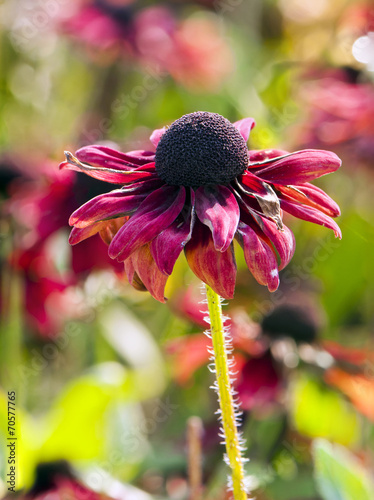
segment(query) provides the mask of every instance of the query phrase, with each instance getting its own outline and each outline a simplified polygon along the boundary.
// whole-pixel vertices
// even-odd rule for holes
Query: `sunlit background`
[[[220,113],[232,122],[251,115],[257,121],[249,142],[250,149],[277,148],[292,151],[307,148],[328,149],[340,155],[344,164],[337,173],[318,182],[340,205],[342,214],[338,221],[344,236],[340,242],[325,228],[290,218],[286,220],[297,238],[296,256],[281,274],[281,287],[272,295],[252,278],[239,251],[236,297],[224,307],[231,320],[237,372],[237,388],[244,412],[242,430],[247,442],[247,473],[257,500],[373,500],[374,430],[374,204],[374,6],[368,2],[333,0],[197,0],[193,1],[73,0],[7,0],[0,2],[0,204],[1,267],[0,312],[0,496],[7,494],[7,391],[16,391],[17,461],[17,488],[31,488],[38,464],[65,459],[88,488],[121,500],[188,499],[187,422],[192,415],[202,418],[203,499],[226,499],[226,472],[216,416],[217,403],[209,370],[201,286],[181,256],[166,287],[167,304],[158,303],[147,293],[135,291],[124,278],[122,269],[107,257],[107,248],[98,235],[72,248],[68,245],[68,217],[78,206],[109,187],[77,173],[57,170],[64,153],[92,143],[107,144],[122,150],[151,149],[150,133],[185,114],[200,110]]]

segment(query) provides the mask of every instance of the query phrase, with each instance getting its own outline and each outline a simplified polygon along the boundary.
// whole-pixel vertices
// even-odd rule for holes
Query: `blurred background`
[[[248,448],[246,469],[254,496],[259,500],[373,500],[374,390],[374,222],[374,3],[344,0],[202,0],[188,1],[78,0],[3,0],[0,4],[0,253],[1,278],[0,285],[0,496],[8,493],[7,407],[8,391],[16,392],[17,488],[31,489],[34,498],[52,487],[75,498],[105,495],[126,500],[178,499],[225,499],[227,467],[222,461],[223,447],[219,443],[215,393],[209,388],[214,378],[209,371],[201,286],[181,257],[167,285],[167,305],[156,302],[148,293],[136,292],[126,281],[121,267],[108,259],[106,245],[96,236],[72,248],[68,246],[68,216],[83,203],[109,187],[78,173],[58,171],[64,150],[74,151],[85,144],[102,143],[122,150],[151,149],[150,132],[196,110],[216,112],[233,121],[252,115],[257,122],[250,138],[250,149],[282,148],[291,151],[306,148],[331,149],[343,159],[342,169],[318,182],[341,206],[342,242],[325,229],[296,219],[286,221],[297,237],[296,256],[281,274],[281,287],[272,295],[252,278],[239,251],[236,298],[225,306],[233,336],[237,376],[236,387],[244,410],[242,429]],[[188,486],[188,455],[193,440],[186,424],[193,415],[199,418],[194,428],[202,446],[202,490],[191,493]],[[190,451],[190,458],[198,469],[199,455]]]

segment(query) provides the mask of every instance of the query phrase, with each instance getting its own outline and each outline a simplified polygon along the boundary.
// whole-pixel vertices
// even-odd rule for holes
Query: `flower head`
[[[335,154],[327,151],[307,150],[290,153],[278,150],[250,151],[245,145],[255,121],[249,117],[233,124],[218,114],[205,112],[196,112],[183,116],[170,126],[153,132],[151,140],[157,151],[132,151],[125,154],[104,146],[86,146],[77,151],[75,156],[66,152],[66,160],[60,167],[81,171],[95,178],[120,185],[119,189],[97,196],[76,210],[69,219],[73,227],[70,237],[71,244],[76,244],[98,232],[109,245],[109,256],[124,263],[129,282],[137,289],[148,289],[157,300],[164,301],[164,287],[183,248],[189,265],[194,273],[224,298],[232,298],[235,290],[236,267],[233,242],[235,238],[243,249],[247,265],[258,282],[275,291],[279,284],[279,270],[286,266],[294,254],[295,242],[292,232],[282,223],[283,210],[294,216],[331,228],[337,236],[341,237],[340,229],[331,217],[339,216],[339,209],[335,202],[321,190],[307,182],[339,168],[341,162]]]

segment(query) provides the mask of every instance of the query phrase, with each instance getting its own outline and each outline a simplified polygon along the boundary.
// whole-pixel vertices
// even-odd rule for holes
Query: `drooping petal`
[[[102,240],[109,246],[112,240],[119,230],[125,223],[128,219],[130,217],[122,217],[120,218],[113,219],[109,221],[107,221],[107,222],[103,229],[99,230],[99,234]]]
[[[239,225],[237,233],[237,238],[244,251],[244,255],[248,268],[259,283],[268,287],[269,291],[274,291],[278,288],[279,284],[278,264],[273,250],[251,227],[241,222]]]
[[[69,152],[65,152],[65,154],[67,161],[61,163],[59,167],[61,169],[67,169],[85,173],[90,176],[103,181],[115,184],[125,184],[142,180],[142,179],[157,178],[157,174],[152,171],[145,170],[143,165],[132,170],[118,170],[102,167],[95,167],[81,162]],[[154,165],[153,163],[149,165]]]
[[[255,170],[256,175],[262,179],[275,184],[286,185],[295,185],[304,183],[312,180],[329,173],[336,171],[341,166],[341,161],[337,155],[329,151],[315,150],[304,150],[290,154],[283,158],[266,165]]]
[[[166,127],[162,127],[164,128],[154,130],[150,137],[150,140],[155,147],[157,148],[157,146],[162,136],[166,131],[167,130]]]
[[[282,270],[289,263],[293,256],[295,251],[296,243],[294,235],[290,229],[286,226],[284,224],[282,230],[279,230],[276,224],[272,221],[253,213],[253,216],[262,231],[274,246],[280,258],[279,270]]]
[[[209,227],[212,233],[215,249],[222,252],[227,250],[231,243],[235,234],[239,220],[239,207],[235,197],[231,190],[224,186],[219,185],[212,187],[201,187],[196,190],[196,214],[202,223]]]
[[[136,249],[127,260],[131,260],[131,264],[125,262],[125,267],[130,282],[135,288],[140,289],[143,283],[145,287],[155,299],[161,302],[165,302],[164,291],[168,276],[162,273],[161,272],[152,256],[149,245],[147,244]]]
[[[250,132],[255,125],[255,120],[252,118],[244,118],[244,119],[234,122],[233,125],[239,132],[242,136],[246,143],[248,140]]]
[[[126,196],[121,190],[115,190],[115,191],[97,196],[87,202],[75,211],[71,216],[69,220],[69,224],[80,228],[86,227],[96,222],[107,220],[132,214],[139,206],[148,195],[148,193],[129,195]]]
[[[108,223],[106,220],[102,222],[98,222],[84,228],[73,227],[69,237],[69,242],[72,246],[92,236],[105,229],[105,228]]]
[[[149,242],[170,225],[176,218],[182,210],[186,196],[185,187],[164,186],[153,192],[144,200],[135,213],[125,225],[120,229],[110,245],[109,250],[110,257],[123,261],[137,248]]]
[[[275,221],[278,228],[282,229],[283,226],[282,217],[279,200],[277,195],[272,187],[268,184],[262,181],[255,176],[247,172],[237,183],[242,192],[240,198],[241,203],[247,208],[247,211],[251,212],[254,210],[259,213],[263,213],[267,217]],[[255,199],[257,203],[252,203]]]
[[[282,199],[280,201],[282,209],[283,209],[290,214],[300,219],[315,223],[324,226],[333,230],[336,238],[338,236],[341,240],[342,235],[339,227],[334,220],[320,211],[312,207],[302,205],[296,202],[287,201]]]
[[[152,162],[154,154],[148,152],[138,151],[133,151],[128,153],[124,153],[108,147],[100,145],[92,145],[83,147],[76,151],[76,157],[82,162],[87,163],[93,166],[97,166],[117,170],[122,170],[124,171],[136,168]]]
[[[213,240],[209,229],[197,219],[194,228],[192,237],[185,247],[185,254],[189,265],[198,278],[207,284],[217,293],[221,296],[227,299],[233,298],[235,288],[236,270],[236,265],[233,247],[233,244],[224,252],[217,251],[214,246]]]
[[[182,250],[186,244],[191,238],[195,218],[194,213],[194,193],[191,189],[191,204],[185,207],[172,224],[168,227],[152,240],[150,246],[153,258],[154,258],[158,267],[162,273],[169,275],[171,274],[176,261]]]
[[[331,217],[336,217],[340,215],[340,211],[339,207],[334,200],[333,200],[321,189],[309,183],[305,183],[296,187],[290,186],[277,186],[277,189],[283,194],[285,199],[292,201],[296,201],[315,208]]]

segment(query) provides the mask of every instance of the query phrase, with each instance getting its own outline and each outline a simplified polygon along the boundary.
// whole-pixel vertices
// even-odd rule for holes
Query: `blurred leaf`
[[[312,438],[323,437],[348,446],[352,445],[358,441],[360,434],[360,429],[358,417],[345,400],[337,393],[325,387],[318,381],[304,374],[296,379],[291,390],[292,392],[291,412],[295,427],[300,433]]]
[[[314,452],[315,476],[319,490],[324,500],[372,500],[374,497],[374,484],[368,473],[365,469],[358,461],[354,455],[340,445],[334,445],[324,440],[320,439],[315,441],[313,446]]]

